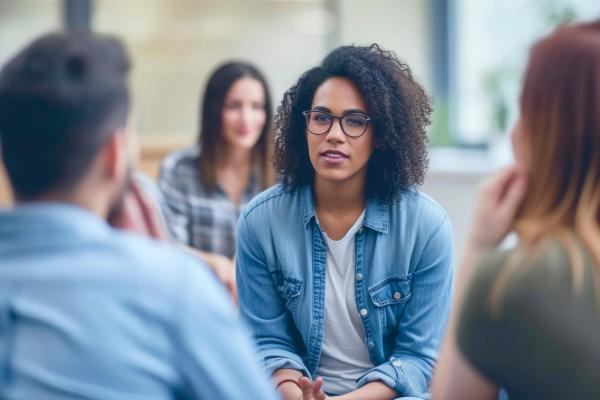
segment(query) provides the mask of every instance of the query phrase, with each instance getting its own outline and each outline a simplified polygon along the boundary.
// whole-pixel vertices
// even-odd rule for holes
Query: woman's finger
[[[303,400],[311,400],[313,399],[312,392],[313,383],[306,377],[300,377],[298,381],[299,386],[302,392],[303,398]]]
[[[510,166],[505,168],[497,173],[484,180],[481,187],[483,192],[491,195],[496,198],[501,198],[507,186],[510,182],[515,176],[518,172],[518,168],[515,166]]]
[[[312,394],[315,400],[325,400],[328,398],[322,390],[323,382],[324,384],[323,378],[319,377],[315,380],[315,381],[313,385],[312,392]]]
[[[513,218],[524,197],[526,192],[526,188],[527,180],[525,174],[520,173],[510,182],[505,194],[500,204],[501,212],[506,218]]]

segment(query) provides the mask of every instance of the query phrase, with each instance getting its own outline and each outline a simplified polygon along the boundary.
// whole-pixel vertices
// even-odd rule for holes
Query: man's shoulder
[[[110,243],[113,261],[122,265],[121,272],[124,279],[129,280],[133,279],[139,282],[146,281],[148,285],[176,291],[178,286],[184,281],[191,280],[204,281],[207,285],[212,283],[212,273],[203,261],[197,256],[170,242],[161,242],[137,234],[126,232],[116,232]]]

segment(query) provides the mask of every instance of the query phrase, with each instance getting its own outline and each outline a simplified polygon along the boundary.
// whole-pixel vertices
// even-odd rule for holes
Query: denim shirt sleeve
[[[259,367],[253,347],[248,334],[234,314],[234,307],[224,290],[207,268],[199,265],[193,265],[191,272],[184,277],[174,313],[177,323],[174,335],[178,340],[177,363],[180,368],[185,389],[184,398],[233,399],[276,399],[275,391],[271,386],[268,378]]]
[[[427,392],[437,356],[438,347],[449,316],[453,275],[453,242],[451,225],[446,215],[441,224],[433,231],[425,245],[413,274],[411,289],[411,298],[404,311],[395,341],[393,354],[387,362],[377,366],[369,371],[358,380],[358,387],[362,386],[370,382],[379,380],[397,391],[400,396],[414,396],[420,398],[429,398]]]
[[[250,327],[253,333],[254,340],[264,367],[268,374],[272,374],[277,369],[286,368],[300,370],[306,377],[310,375],[302,359],[299,355],[294,338],[300,338],[300,334],[274,285],[264,252],[257,238],[257,234],[251,221],[242,214],[239,218],[237,240],[236,275],[238,293],[240,300],[240,314],[242,318]]]

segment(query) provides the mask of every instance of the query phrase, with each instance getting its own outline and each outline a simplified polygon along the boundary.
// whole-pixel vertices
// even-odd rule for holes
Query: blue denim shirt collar
[[[369,198],[367,201],[365,216],[363,226],[381,233],[388,233],[389,219],[388,204],[380,201],[374,198]],[[300,189],[301,191],[301,203],[303,219],[305,226],[316,216],[316,208],[314,200],[312,185],[306,185]]]

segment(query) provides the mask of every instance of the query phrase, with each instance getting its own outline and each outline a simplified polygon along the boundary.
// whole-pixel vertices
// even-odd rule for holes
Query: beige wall
[[[224,60],[243,59],[256,64],[265,74],[270,84],[274,105],[278,105],[285,90],[290,87],[305,70],[319,63],[331,47],[349,43],[368,44],[375,42],[395,51],[410,65],[418,79],[428,87],[430,80],[429,32],[430,0],[323,0],[317,1],[221,0],[97,0],[94,27],[98,31],[118,35],[127,45],[133,61],[131,83],[139,131],[143,139],[150,136],[166,143],[179,137],[192,138],[196,135],[199,103],[202,90],[211,71]]]
[[[271,87],[271,93],[275,104],[280,102],[282,94],[304,70],[318,62],[325,55],[324,25],[329,17],[322,1],[297,2],[291,1],[235,0],[222,1],[218,0],[96,0],[95,30],[117,35],[127,44],[133,63],[131,83],[139,131],[142,137],[153,136],[168,142],[182,136],[189,138],[196,136],[200,97],[209,75],[216,66],[227,60],[240,59],[254,63],[264,72]]]

